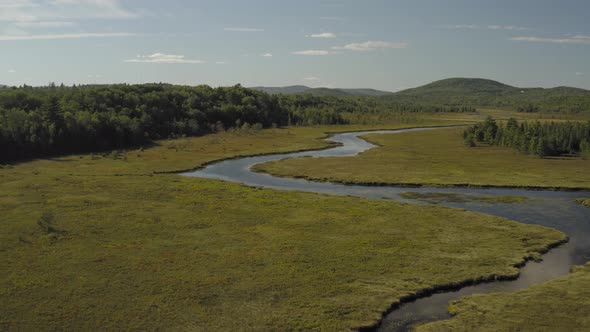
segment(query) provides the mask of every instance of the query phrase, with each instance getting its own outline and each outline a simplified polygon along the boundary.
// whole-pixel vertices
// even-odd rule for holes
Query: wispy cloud
[[[260,55],[263,57],[273,57],[273,54],[271,53],[264,53]]]
[[[336,38],[336,34],[329,32],[324,32],[326,33],[312,34],[307,36],[307,37],[316,38]]]
[[[72,39],[95,38],[104,38],[125,37],[129,37],[138,35],[134,33],[122,32],[118,32],[114,33],[76,33],[54,34],[32,34],[18,35],[0,35],[0,41],[12,41],[35,40],[44,40],[67,39]]]
[[[224,31],[239,32],[263,32],[266,30],[258,28],[239,27],[227,27],[223,29]]]
[[[327,55],[334,54],[334,52],[332,52],[324,50],[305,50],[301,51],[296,51],[291,53],[297,55],[316,56],[323,56]]]
[[[578,76],[582,76],[585,74],[582,72],[575,72],[575,75]]]
[[[6,72],[11,73],[16,73],[16,70],[14,69],[10,69]]]
[[[332,49],[342,50],[361,51],[371,51],[379,49],[402,49],[407,48],[407,43],[400,42],[394,43],[395,42],[375,41],[369,41],[361,43],[353,43],[347,44],[343,46],[337,46]]]
[[[123,19],[136,18],[142,16],[141,12],[129,10],[123,6],[120,0],[14,0],[10,1],[4,0],[0,2],[0,21],[19,22],[54,21],[72,20],[93,19]]]
[[[569,44],[590,44],[590,36],[580,35],[570,37],[562,38],[554,38],[532,37],[513,37],[509,40],[526,42],[541,43],[546,43]]]
[[[335,21],[346,21],[347,19],[343,17],[329,16],[323,16],[318,18],[322,20]]]
[[[320,81],[320,78],[311,76],[310,77],[306,77],[302,79],[305,81],[312,82],[314,82]]]
[[[533,30],[532,28],[510,25],[486,25],[464,24],[460,24],[458,25],[444,25],[443,28],[454,29],[460,29],[483,30],[507,30],[518,31]]]
[[[125,62],[136,63],[144,63],[167,64],[200,64],[205,62],[197,59],[188,59],[183,55],[174,55],[158,53],[155,53],[150,55],[137,55],[135,59],[124,60]]]
[[[225,61],[224,61],[216,61],[215,64],[218,65],[224,65],[229,63]]]
[[[52,28],[71,27],[76,25],[76,23],[69,21],[27,21],[23,22],[17,22],[13,25],[22,28]]]

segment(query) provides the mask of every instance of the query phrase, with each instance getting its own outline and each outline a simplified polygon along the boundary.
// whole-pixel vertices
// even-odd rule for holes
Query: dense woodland
[[[569,155],[584,153],[590,153],[590,121],[585,123],[575,122],[552,122],[548,123],[534,122],[523,122],[519,124],[515,119],[510,119],[504,124],[499,124],[489,116],[484,122],[471,126],[464,131],[465,144],[469,146],[476,146],[478,142],[499,146],[510,147],[524,153],[536,155],[540,157],[550,156]]]
[[[369,97],[344,97],[301,95],[271,95],[239,86],[212,88],[208,86],[187,87],[164,84],[144,84],[140,85],[120,85],[62,86],[6,88],[0,89],[0,161],[54,154],[96,151],[142,145],[157,139],[199,135],[247,126],[264,127],[294,125],[317,125],[344,124],[352,121],[359,122],[372,115],[388,112],[452,112],[474,111],[470,108],[425,106],[396,104]]]

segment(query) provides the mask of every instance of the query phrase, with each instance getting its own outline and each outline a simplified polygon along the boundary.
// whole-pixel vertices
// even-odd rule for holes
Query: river
[[[449,301],[469,294],[505,291],[512,291],[568,274],[572,265],[578,265],[590,261],[590,210],[575,203],[573,199],[590,196],[590,191],[578,192],[538,190],[479,188],[444,188],[348,185],[278,177],[250,171],[251,167],[258,164],[281,159],[301,157],[331,157],[354,156],[376,146],[358,137],[366,133],[389,134],[398,134],[414,131],[437,130],[441,128],[412,128],[414,129],[386,130],[366,132],[353,132],[338,134],[326,139],[340,144],[340,146],[320,150],[230,159],[211,164],[201,170],[181,174],[187,176],[218,179],[241,183],[251,186],[269,188],[280,190],[293,190],[336,195],[346,195],[367,198],[388,199],[419,204],[426,204],[412,200],[406,200],[398,195],[403,192],[436,193],[453,193],[482,196],[521,196],[529,199],[524,203],[488,203],[479,201],[459,202],[441,202],[442,205],[495,215],[528,224],[537,224],[557,229],[567,234],[571,241],[544,255],[542,262],[529,262],[522,269],[518,279],[510,281],[498,281],[465,287],[455,291],[442,292],[406,303],[388,313],[384,318],[377,330],[382,331],[408,331],[413,324],[450,318],[446,308]]]

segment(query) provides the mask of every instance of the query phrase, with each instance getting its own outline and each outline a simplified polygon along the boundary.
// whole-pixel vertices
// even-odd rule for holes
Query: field
[[[300,177],[323,181],[358,183],[415,184],[438,186],[455,186],[459,185],[515,187],[570,188],[590,188],[590,161],[587,157],[541,158],[520,153],[508,148],[488,146],[466,147],[462,139],[462,129],[445,129],[439,130],[387,135],[369,134],[362,137],[380,146],[356,157],[318,158],[301,158],[278,161],[256,166],[256,170],[281,176]]]
[[[500,293],[468,296],[450,304],[449,308],[453,316],[450,320],[441,321],[419,326],[416,332],[464,331],[590,331],[590,263],[577,268],[568,276],[541,284],[513,293]]]
[[[519,224],[501,218],[449,208],[417,206],[387,201],[257,189],[219,181],[189,178],[161,173],[197,167],[211,161],[232,156],[325,147],[327,143],[318,140],[327,128],[295,128],[247,132],[225,133],[203,137],[159,142],[156,146],[131,151],[63,157],[25,162],[0,168],[0,209],[1,221],[0,326],[7,330],[131,330],[285,330],[318,329],[340,330],[374,324],[390,305],[424,290],[494,277],[513,277],[519,272],[514,266],[565,239],[565,234],[542,227]],[[332,131],[351,130],[345,127],[330,127]]]

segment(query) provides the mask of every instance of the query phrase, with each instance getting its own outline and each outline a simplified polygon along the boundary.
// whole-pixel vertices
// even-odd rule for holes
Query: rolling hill
[[[417,87],[393,93],[389,92],[371,89],[312,88],[301,85],[282,87],[254,87],[253,89],[273,94],[282,94],[286,95],[299,94],[307,94],[317,96],[349,97],[353,96],[376,97],[386,103],[424,105],[432,105],[456,107],[496,107],[534,111],[566,111],[575,112],[586,111],[590,112],[590,90],[578,88],[562,86],[551,88],[522,88],[509,85],[489,79],[475,78],[448,78]]]
[[[492,80],[476,78],[451,78],[433,82],[422,86],[397,92],[384,98],[392,102],[415,103],[433,104],[453,106],[477,106],[510,107],[514,108],[523,107],[530,107],[537,110],[558,111],[562,110],[575,111],[590,111],[590,90],[563,86],[552,88],[521,88],[508,85]]]
[[[293,85],[295,86],[277,87],[264,87],[260,86],[250,88],[252,89],[265,92],[271,94],[283,94],[287,95],[294,94],[309,94],[319,96],[335,96],[339,97],[356,96],[373,96],[377,97],[381,96],[392,95],[392,92],[383,91],[365,88],[353,89],[338,89],[321,87],[317,88],[312,88],[301,85]]]

